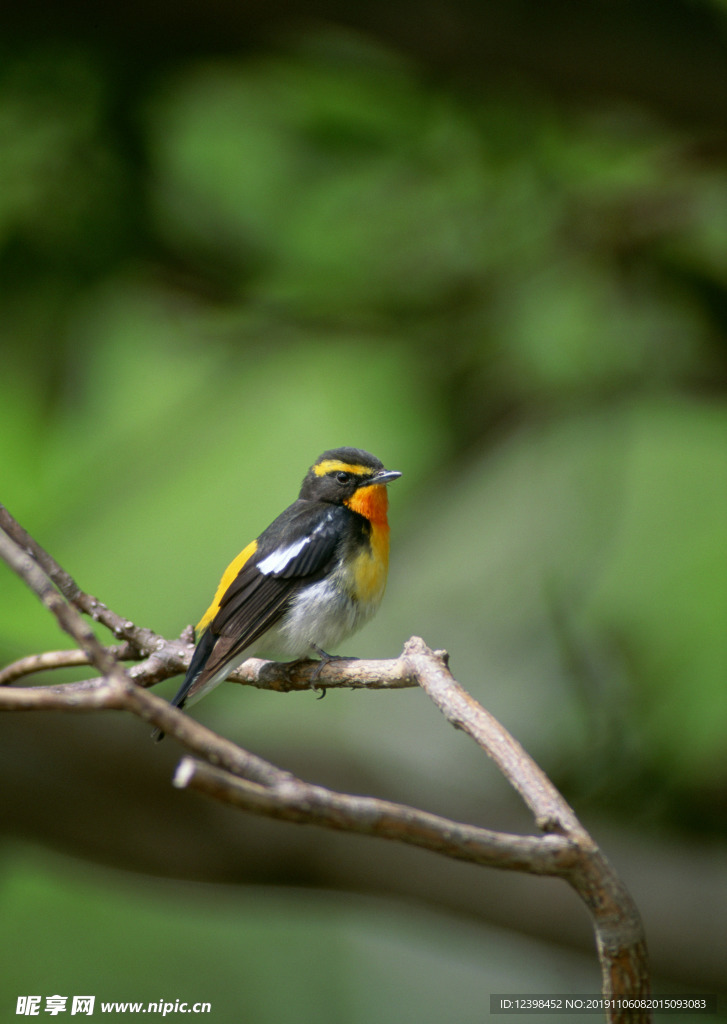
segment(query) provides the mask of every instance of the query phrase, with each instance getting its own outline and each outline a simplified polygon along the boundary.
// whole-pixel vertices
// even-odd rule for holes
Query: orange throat
[[[382,484],[373,484],[373,485],[361,488],[345,503],[351,510],[359,513],[369,520],[376,531],[383,530],[388,533],[388,522],[387,518],[388,502],[388,496],[386,486]]]
[[[388,569],[389,555],[389,527],[387,518],[388,498],[385,485],[377,484],[358,489],[345,504],[353,511],[362,515],[371,523],[370,547],[364,548],[356,558],[353,572],[355,597],[359,602],[369,603],[374,610],[378,606],[384,591]]]

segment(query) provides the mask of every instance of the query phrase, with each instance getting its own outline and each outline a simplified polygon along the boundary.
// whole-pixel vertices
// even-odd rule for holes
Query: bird
[[[181,709],[196,701],[229,676],[248,656],[263,655],[279,660],[298,660],[317,655],[323,663],[336,657],[328,652],[365,625],[378,610],[385,590],[389,564],[388,484],[402,476],[399,471],[387,470],[379,459],[358,447],[338,447],[323,452],[305,474],[298,497],[259,536],[244,548],[225,569],[211,604],[195,628],[196,645],[186,676],[170,704]],[[158,741],[165,734],[157,729],[153,735]]]

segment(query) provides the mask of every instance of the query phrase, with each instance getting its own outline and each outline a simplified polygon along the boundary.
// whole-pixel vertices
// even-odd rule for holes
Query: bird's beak
[[[366,486],[383,484],[387,484],[398,478],[402,475],[400,471],[395,471],[381,470],[373,475],[367,482]]]

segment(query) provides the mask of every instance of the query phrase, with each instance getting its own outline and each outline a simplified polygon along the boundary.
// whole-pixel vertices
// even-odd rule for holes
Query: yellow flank
[[[331,472],[342,471],[352,473],[356,475],[361,475],[372,472],[370,468],[360,465],[347,463],[343,461],[334,459],[329,459],[321,462],[313,467],[315,474],[319,477]]]
[[[354,595],[358,601],[365,604],[371,602],[377,605],[383,595],[387,579],[389,558],[389,530],[387,525],[378,524],[373,522],[370,538],[371,550],[364,548],[356,557],[352,567],[353,571]]]
[[[213,601],[197,625],[196,630],[198,634],[204,630],[214,617],[219,609],[220,603],[225,593],[245,563],[254,553],[257,549],[257,541],[254,540],[244,548],[230,564],[225,571],[217,588]]]

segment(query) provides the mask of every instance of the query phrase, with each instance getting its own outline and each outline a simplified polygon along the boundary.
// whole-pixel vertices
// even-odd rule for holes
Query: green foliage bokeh
[[[349,443],[370,449],[405,475],[392,491],[393,558],[385,611],[349,652],[392,657],[412,632],[451,650],[459,679],[504,720],[574,798],[617,814],[724,839],[727,633],[727,408],[727,160],[698,136],[645,106],[621,100],[557,104],[520,83],[483,90],[434,79],[412,59],[360,34],[319,28],[244,56],[191,55],[134,82],[102,49],[58,40],[6,49],[0,72],[0,433],[1,501],[86,588],[128,618],[172,636],[199,617],[227,560],[291,500],[311,459],[327,447]],[[0,569],[0,662],[62,644],[55,625],[11,574]],[[285,731],[285,710],[267,711]]]
[[[428,83],[412,62],[354,34],[319,32],[284,52],[190,62],[149,85],[120,119],[112,69],[81,47],[32,47],[6,61],[0,85],[2,322],[5,388],[0,410],[5,498],[10,508],[92,589],[130,616],[167,632],[194,618],[234,545],[258,531],[289,499],[315,453],[339,442],[367,446],[404,470],[402,532],[440,536],[416,562],[422,595],[445,588],[463,653],[517,579],[538,569],[544,593],[509,612],[522,629],[548,609],[547,586],[567,574],[574,529],[594,532],[574,571],[589,576],[588,647],[625,646],[613,654],[643,718],[644,763],[706,780],[723,771],[725,636],[718,626],[724,595],[724,403],[709,384],[724,370],[723,324],[714,294],[727,283],[727,182],[723,166],[692,157],[687,134],[636,108],[559,108],[519,92],[475,97]],[[25,600],[23,616],[10,613],[19,597],[12,582],[0,594],[7,652],[18,655],[54,632]],[[478,520],[483,496],[458,481],[481,473],[484,500],[509,518],[504,536]],[[517,497],[499,492],[489,465],[522,458]],[[503,597],[477,571],[510,550]],[[563,489],[562,473],[587,476],[600,495]],[[528,463],[549,435],[553,438],[536,473]],[[465,530],[447,526],[449,515],[464,516]]]

